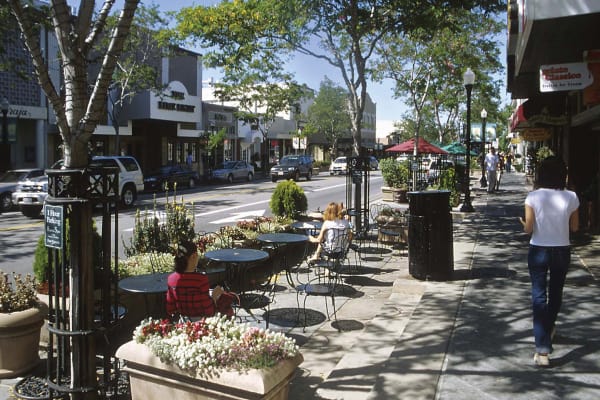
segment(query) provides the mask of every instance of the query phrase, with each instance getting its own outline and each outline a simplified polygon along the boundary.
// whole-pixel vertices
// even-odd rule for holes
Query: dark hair
[[[564,190],[566,186],[567,169],[565,164],[561,158],[557,156],[549,156],[541,161],[538,165],[536,173],[537,174],[536,181],[536,188],[544,188]]]
[[[187,269],[187,265],[189,257],[195,252],[197,252],[197,246],[194,242],[188,241],[183,242],[172,245],[174,257],[174,267],[175,271],[179,273],[183,273]]]

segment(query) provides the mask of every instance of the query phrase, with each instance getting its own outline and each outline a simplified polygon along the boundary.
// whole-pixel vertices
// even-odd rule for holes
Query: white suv
[[[144,191],[144,180],[142,171],[136,159],[130,156],[94,156],[89,166],[117,167],[119,170],[119,195],[124,206],[129,207],[133,206],[137,198],[137,193]],[[51,167],[59,170],[63,165],[62,159]]]

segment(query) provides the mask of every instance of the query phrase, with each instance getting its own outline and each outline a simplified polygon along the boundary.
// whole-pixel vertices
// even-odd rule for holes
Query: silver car
[[[19,182],[32,178],[44,175],[44,169],[35,168],[37,169],[23,169],[9,170],[0,176],[0,211],[8,211],[13,207],[12,194],[16,189]]]
[[[215,180],[219,180],[226,181],[230,183],[236,180],[243,180],[252,181],[254,177],[254,167],[249,163],[245,161],[225,161],[212,171],[211,178]]]
[[[44,175],[24,181],[18,183],[16,190],[12,194],[12,203],[18,206],[23,215],[31,218],[38,217],[43,208],[44,202],[48,194],[48,177]]]

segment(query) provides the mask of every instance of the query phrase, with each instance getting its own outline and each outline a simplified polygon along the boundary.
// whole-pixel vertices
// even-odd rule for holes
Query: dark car
[[[272,182],[275,182],[279,179],[294,179],[296,182],[302,176],[306,177],[307,181],[312,179],[313,160],[311,156],[305,155],[289,155],[283,157],[278,164],[272,167],[270,173]]]
[[[176,183],[177,187],[186,186],[192,188],[200,181],[199,173],[183,165],[169,165],[161,167],[157,170],[145,175],[144,182],[144,189],[147,191],[152,191],[165,190],[167,187],[172,189]]]
[[[15,190],[19,182],[44,175],[44,169],[37,169],[21,169],[9,170],[0,176],[0,211],[7,211],[13,208],[12,198],[12,194]]]

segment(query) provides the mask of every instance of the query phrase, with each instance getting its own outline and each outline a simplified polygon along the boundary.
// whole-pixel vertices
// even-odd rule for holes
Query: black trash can
[[[409,273],[417,279],[426,280],[447,280],[451,278],[453,271],[453,244],[452,221],[449,203],[450,191],[417,191],[408,193],[409,209],[409,230],[408,237]]]

